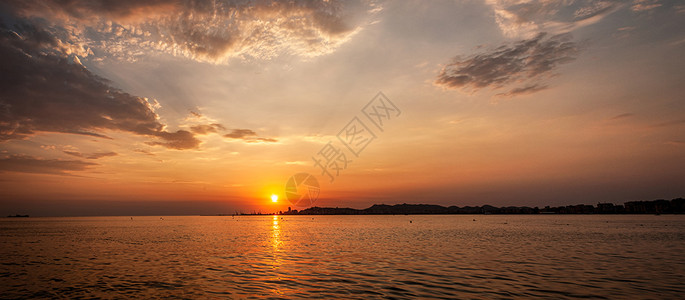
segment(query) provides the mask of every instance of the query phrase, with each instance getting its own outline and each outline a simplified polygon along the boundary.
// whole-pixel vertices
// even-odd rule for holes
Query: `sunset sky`
[[[297,172],[314,174],[321,187],[316,206],[365,208],[375,203],[425,203],[447,205],[535,206],[643,200],[685,197],[685,4],[681,1],[646,0],[622,1],[537,1],[517,0],[453,1],[186,1],[8,0],[0,4],[0,214],[65,215],[206,214],[286,210],[285,184]],[[357,156],[341,143],[340,134],[355,118],[376,135]],[[330,179],[314,162],[327,145],[345,153],[349,163]],[[363,110],[377,95],[396,107],[379,129]],[[270,200],[273,193],[281,198],[276,204]]]

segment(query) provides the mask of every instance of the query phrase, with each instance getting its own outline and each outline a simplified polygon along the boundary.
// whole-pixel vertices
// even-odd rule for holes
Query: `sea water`
[[[224,298],[348,298],[363,299],[386,298],[516,298],[523,297],[568,298],[682,298],[685,292],[685,215],[456,215],[312,216],[269,216],[195,216],[36,218],[9,218],[0,220],[0,298]]]

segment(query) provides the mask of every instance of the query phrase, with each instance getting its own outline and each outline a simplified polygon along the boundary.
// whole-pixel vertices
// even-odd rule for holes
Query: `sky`
[[[229,214],[237,212],[270,212],[314,206],[365,208],[373,204],[424,203],[445,205],[550,206],[677,198],[685,194],[685,2],[654,0],[612,1],[570,0],[400,1],[267,1],[69,0],[9,0],[0,2],[0,215],[27,214],[44,216]],[[305,174],[314,180],[304,185],[296,174]],[[286,190],[290,178],[295,178],[295,190]],[[307,193],[304,203],[292,197]]]

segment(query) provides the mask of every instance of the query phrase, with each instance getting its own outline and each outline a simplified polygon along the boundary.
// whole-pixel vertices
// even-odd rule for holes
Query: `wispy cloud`
[[[685,125],[685,119],[680,119],[682,120],[675,120],[659,123],[652,126],[654,127],[667,127],[674,126]]]
[[[223,135],[228,138],[238,139],[242,139],[253,136],[256,136],[256,132],[252,130],[246,129],[233,129],[230,133]]]
[[[501,93],[497,94],[497,96],[504,97],[513,97],[523,95],[530,94],[549,88],[545,85],[534,84],[526,86],[523,87],[515,88],[505,93]]]
[[[199,146],[200,142],[192,133],[184,130],[179,130],[175,132],[168,132],[164,131],[158,132],[155,135],[162,139],[164,141],[157,141],[147,142],[147,144],[152,145],[160,145],[172,149],[182,150],[185,149],[193,149]]]
[[[611,120],[615,120],[631,118],[635,116],[633,113],[624,113],[615,116],[610,119]]]
[[[191,131],[196,134],[200,135],[204,135],[212,133],[216,133],[221,130],[225,130],[226,129],[223,125],[216,123],[212,123],[214,124],[206,124],[191,126]]]
[[[662,6],[662,5],[659,0],[634,0],[632,5],[631,8],[633,11],[639,12],[651,10],[658,7]]]
[[[478,90],[482,88],[498,89],[514,83],[523,85],[512,89],[508,92],[500,94],[506,96],[512,96],[531,93],[545,89],[545,85],[540,84],[539,81],[552,74],[552,71],[560,65],[574,60],[579,51],[575,43],[571,41],[571,34],[556,35],[548,37],[544,32],[531,39],[522,40],[512,44],[506,44],[491,50],[464,58],[456,57],[453,61],[442,68],[435,83],[444,87],[464,90]]]
[[[223,62],[232,57],[247,57],[269,58],[284,52],[304,56],[315,56],[329,53],[346,41],[362,27],[364,17],[375,8],[366,1],[205,1],[144,0],[138,1],[94,1],[86,0],[64,1],[24,0],[9,2],[10,6],[26,17],[39,17],[51,22],[54,28],[66,28],[71,34],[70,39],[76,41],[85,48],[91,48],[107,55],[130,60],[143,53],[152,50],[186,57],[202,61]]]
[[[140,153],[151,156],[155,156],[155,154],[148,150],[144,149],[135,149],[132,151],[139,153]]]
[[[101,152],[89,154],[84,154],[77,151],[73,151],[65,150],[63,152],[66,154],[77,157],[89,159],[97,159],[105,157],[115,156],[119,154],[112,152]]]
[[[278,142],[278,140],[271,138],[258,137],[256,132],[252,130],[246,129],[234,129],[229,133],[224,135],[224,137],[234,139],[239,139],[243,140],[248,143],[273,143]]]
[[[46,159],[23,155],[13,155],[4,158],[0,158],[0,171],[4,171],[28,173],[50,174],[57,175],[73,175],[69,172],[78,171],[82,171],[98,164],[76,160],[68,160]]]
[[[685,146],[685,141],[679,140],[672,140],[674,141],[669,141],[665,143],[667,144],[677,146]]]
[[[488,0],[485,2],[491,6],[495,14],[495,19],[503,35],[510,38],[530,38],[542,31],[549,32],[556,34],[568,32],[597,22],[624,5],[624,1],[614,0],[597,1],[591,0],[563,1],[529,0]]]
[[[250,143],[274,143],[278,142],[278,140],[273,138],[268,138],[257,137],[253,138],[249,138],[245,139],[245,142]]]

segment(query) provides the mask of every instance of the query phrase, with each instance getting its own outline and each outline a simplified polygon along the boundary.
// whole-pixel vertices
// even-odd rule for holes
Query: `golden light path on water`
[[[281,266],[282,263],[280,255],[281,248],[282,244],[281,237],[281,228],[279,222],[279,215],[273,215],[272,226],[272,237],[271,241],[273,249],[272,256],[272,268],[274,272],[274,280],[278,281],[282,279],[278,270]],[[283,291],[281,291],[279,285],[274,285],[273,292],[283,296]]]

